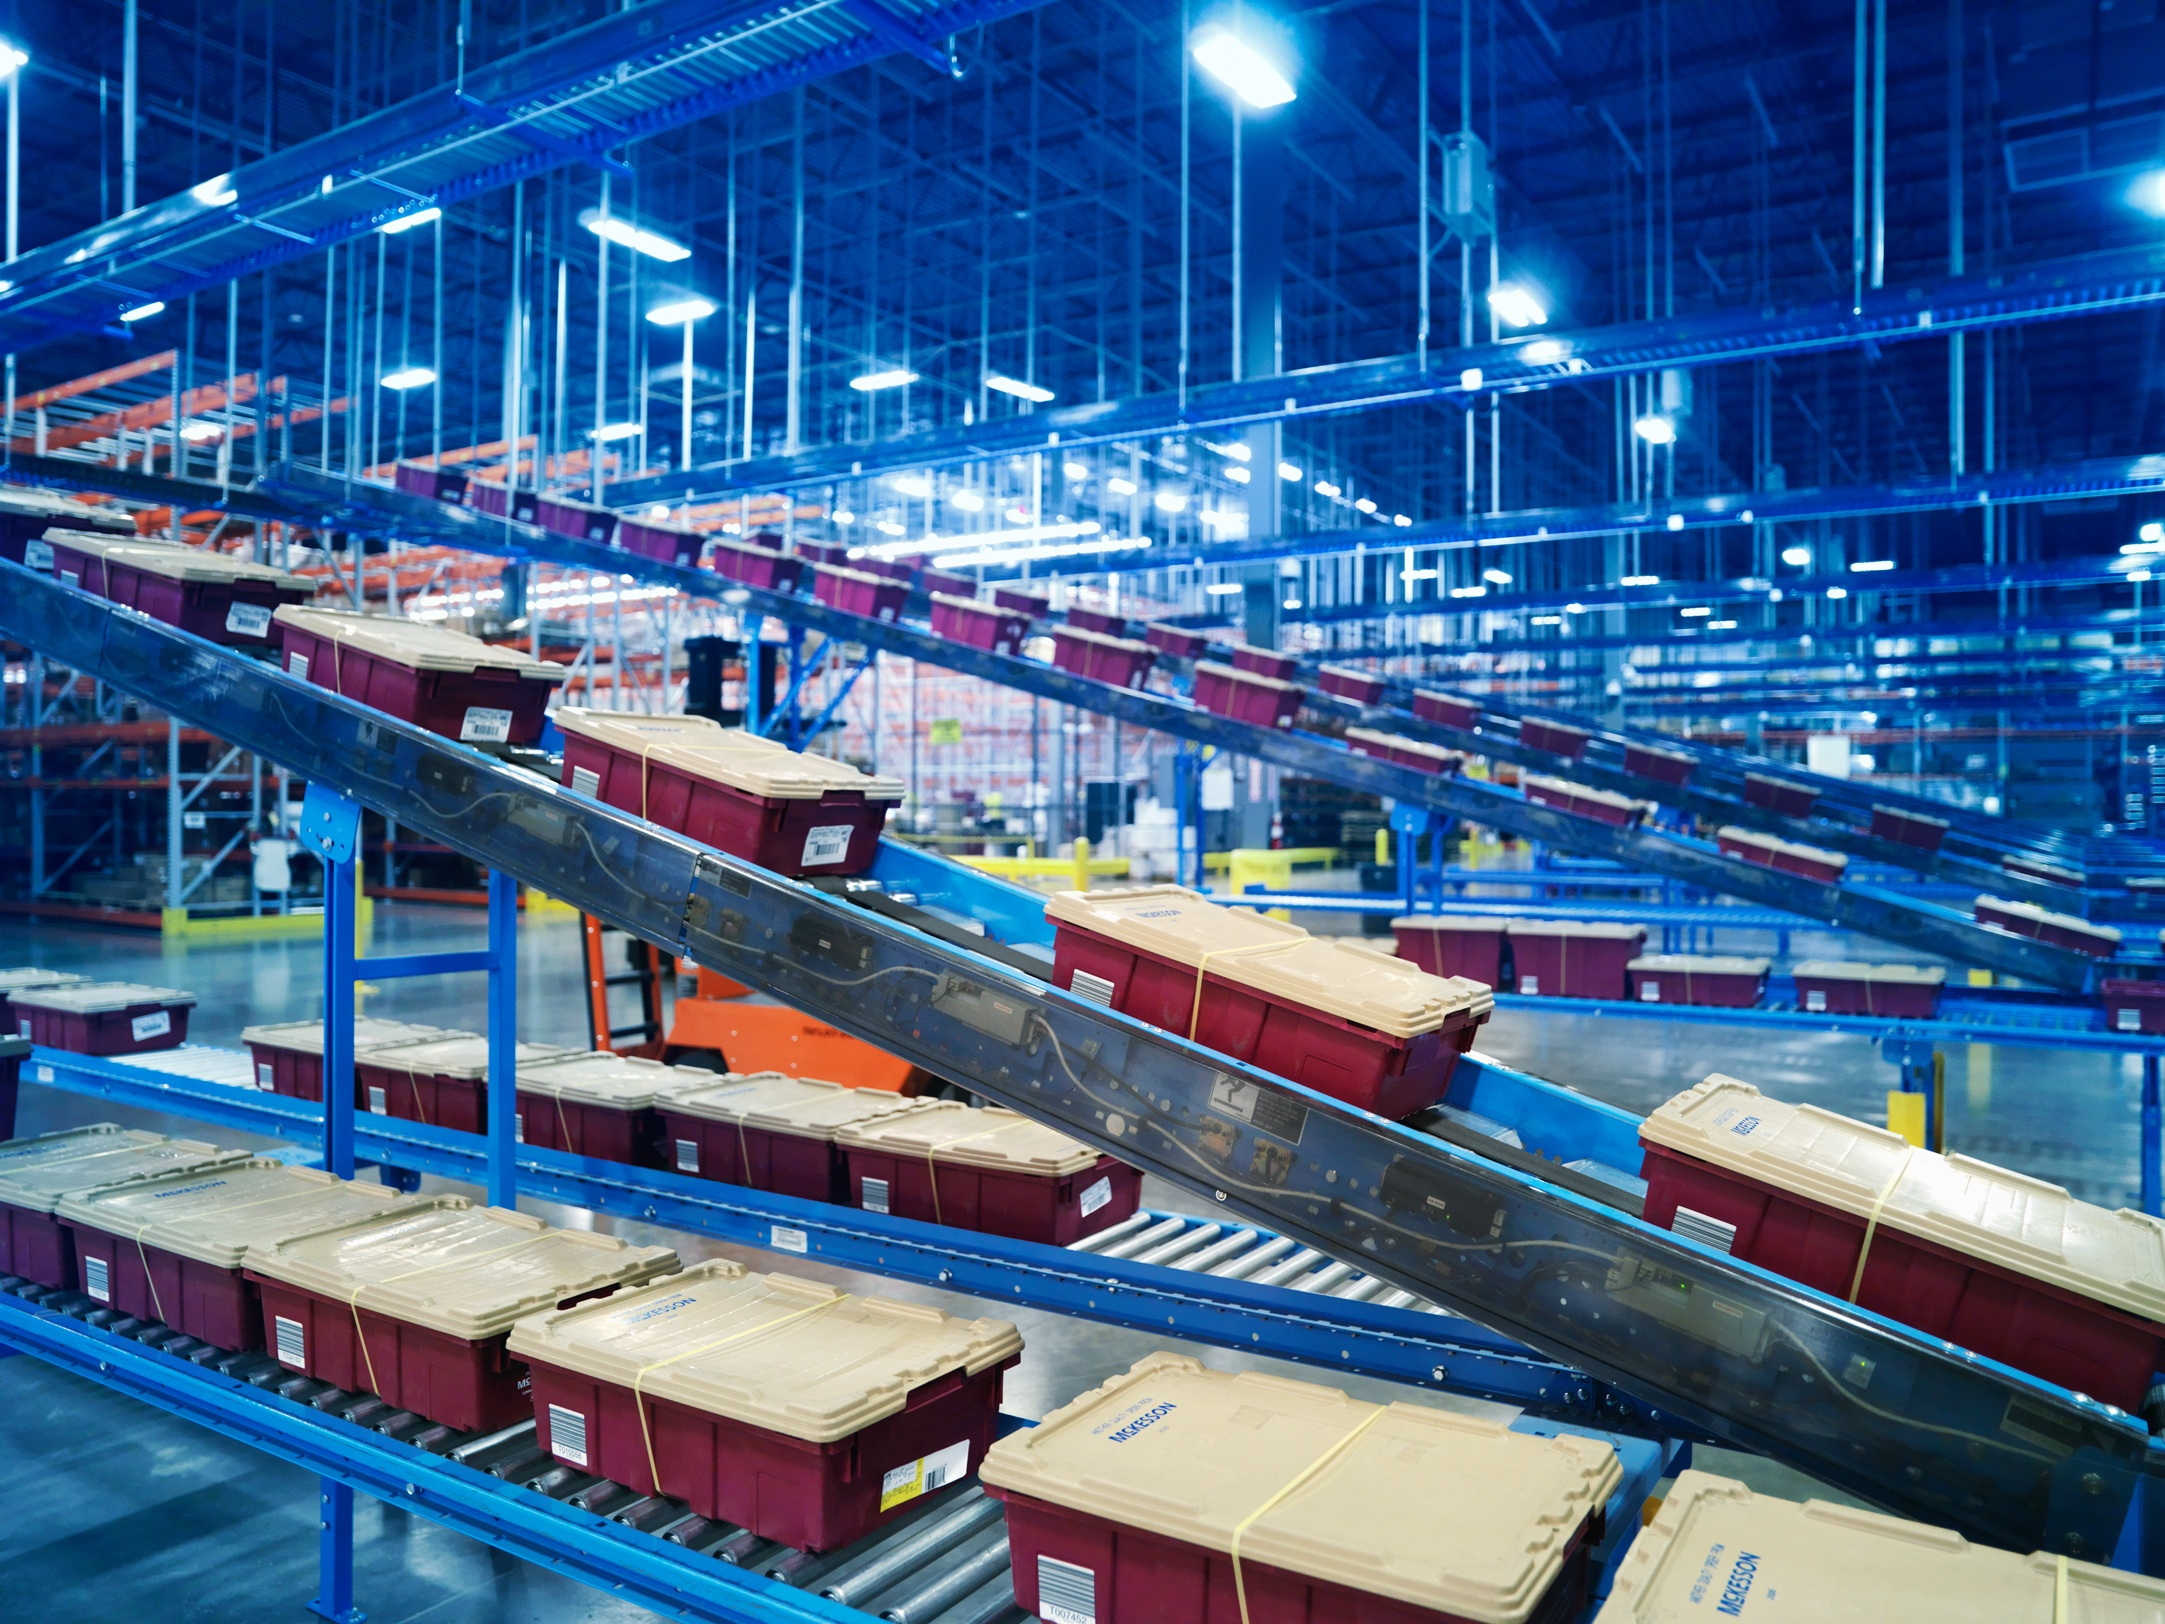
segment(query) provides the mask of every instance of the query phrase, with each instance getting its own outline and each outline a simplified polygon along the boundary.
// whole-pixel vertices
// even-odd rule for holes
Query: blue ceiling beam
[[[861,0],[839,7],[791,7],[768,0],[648,0],[467,75],[463,90],[445,85],[17,258],[0,295],[0,349],[21,353],[57,336],[109,328],[125,307],[215,287],[360,235],[425,206],[447,206],[572,163],[622,171],[614,149],[731,108],[904,51],[951,65],[934,41],[1035,8],[1045,0]]]
[[[1718,311],[1437,351],[1425,366],[1411,354],[1342,364],[1170,393],[1039,410],[964,426],[941,427],[863,444],[843,444],[653,476],[612,487],[611,498],[625,504],[784,490],[895,471],[969,463],[994,456],[1284,420],[1298,420],[1438,401],[1463,406],[1492,392],[1517,393],[1640,373],[1886,343],[2056,319],[2165,301],[2165,246],[2066,257],[2018,269],[1868,292],[1860,305],[1842,300],[1793,307]]]

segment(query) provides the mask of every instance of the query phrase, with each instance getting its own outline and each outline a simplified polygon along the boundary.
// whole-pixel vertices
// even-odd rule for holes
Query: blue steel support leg
[[[354,1491],[351,1486],[325,1478],[320,1480],[319,1548],[320,1591],[308,1605],[308,1610],[336,1624],[363,1624],[366,1615],[353,1604],[353,1523]]]
[[[324,1134],[322,1166],[336,1177],[351,1178],[354,1172],[354,1044],[358,858],[325,863],[325,1021],[323,1073]]]
[[[2161,1137],[2165,1137],[2165,1112],[2161,1112],[2160,1093],[2160,1057],[2148,1053],[2142,1060],[2140,1174],[2140,1210],[2150,1216],[2165,1216],[2161,1211],[2161,1160]]]
[[[488,1141],[488,1204],[507,1209],[516,1208],[516,1076],[517,882],[512,876],[491,870],[488,877],[489,919],[487,1131]]]

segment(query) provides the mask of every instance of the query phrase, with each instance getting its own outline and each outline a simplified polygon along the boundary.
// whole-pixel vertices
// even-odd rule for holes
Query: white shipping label
[[[589,1463],[587,1429],[587,1419],[584,1414],[551,1403],[546,1406],[549,1429],[549,1449],[552,1454],[571,1464],[585,1468]]]
[[[2139,1008],[2122,1008],[2114,1011],[2114,1019],[2115,1030],[2123,1032],[2139,1032],[2141,1028],[2141,1012]]]
[[[822,865],[841,862],[847,855],[853,829],[851,825],[817,826],[808,832],[801,861],[806,866]]]
[[[1540,990],[1538,976],[1522,975],[1519,979],[1519,992],[1523,995],[1538,996]]]
[[[25,543],[23,562],[27,568],[40,571],[50,571],[54,565],[54,556],[52,546],[44,540],[30,540]]]
[[[1658,981],[1647,980],[1639,983],[1640,1002],[1660,1003],[1660,985]]]
[[[259,1062],[256,1066],[256,1076],[259,1089],[269,1090],[275,1086],[275,1069],[272,1064]]]
[[[1735,1225],[1679,1205],[1671,1225],[1673,1232],[1725,1253],[1732,1252],[1737,1230]]]
[[[1114,982],[1077,968],[1071,971],[1070,990],[1080,997],[1106,1008],[1111,1008],[1116,987]]]
[[[86,1256],[82,1258],[85,1294],[100,1302],[110,1303],[110,1267],[108,1259]]]
[[[575,767],[572,771],[570,786],[574,793],[598,799],[600,776],[595,770],[585,767]]]
[[[461,742],[508,743],[512,714],[510,710],[478,706],[471,706],[465,712],[459,737]]]
[[[298,679],[306,680],[309,674],[310,662],[307,656],[298,652],[288,652],[287,667],[289,673]]]
[[[1820,989],[1807,990],[1805,1001],[1805,1009],[1809,1012],[1825,1012],[1827,1008],[1827,996],[1825,991]]]
[[[861,1190],[861,1209],[883,1214],[890,1213],[889,1184],[886,1180],[865,1177],[860,1180]]]
[[[231,633],[252,638],[266,638],[272,621],[272,611],[268,606],[234,603],[229,608],[224,628]]]
[[[385,1087],[370,1084],[366,1090],[368,1098],[366,1109],[374,1114],[387,1114],[387,1100]]]
[[[772,1249],[801,1255],[808,1254],[808,1233],[802,1229],[776,1224],[770,1228],[770,1244]]]
[[[134,1017],[131,1021],[131,1032],[134,1040],[140,1042],[152,1038],[167,1035],[172,1031],[171,1013],[161,1010]]]
[[[699,1144],[695,1141],[678,1138],[675,1142],[675,1166],[678,1171],[696,1173],[700,1171]]]
[[[1040,1554],[1037,1559],[1038,1602],[1037,1615],[1048,1624],[1097,1624],[1095,1573],[1093,1569]]]
[[[523,1111],[514,1114],[514,1132],[515,1142],[524,1143],[526,1139],[525,1121]]]
[[[1080,1197],[1080,1211],[1083,1216],[1090,1216],[1110,1203],[1112,1196],[1110,1176],[1098,1179],[1083,1190]]]
[[[880,1508],[883,1512],[941,1488],[967,1473],[969,1444],[965,1441],[956,1443],[925,1457],[888,1471],[883,1475]]]
[[[274,1316],[275,1357],[282,1364],[298,1368],[306,1368],[304,1329],[300,1322],[281,1316]]]
[[[67,585],[79,587],[81,582],[80,573],[71,571],[63,570],[59,572],[60,579]]]

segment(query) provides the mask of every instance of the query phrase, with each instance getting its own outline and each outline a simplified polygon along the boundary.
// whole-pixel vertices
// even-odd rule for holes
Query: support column
[[[2161,1159],[2161,1135],[2165,1135],[2165,1113],[2160,1110],[2160,1057],[2153,1053],[2142,1056],[2140,1172],[2140,1211],[2154,1217],[2165,1216],[2161,1211]]]
[[[354,1490],[349,1486],[324,1477],[320,1482],[319,1543],[319,1595],[308,1604],[308,1610],[336,1624],[362,1624],[366,1616],[353,1604],[353,1524]]]
[[[488,876],[488,1074],[487,1079],[488,1205],[516,1210],[516,1040],[518,887],[514,877],[491,869]]]
[[[1283,229],[1285,169],[1283,109],[1262,113],[1235,108],[1238,272],[1236,276],[1237,326],[1234,360],[1237,378],[1259,380],[1284,371],[1282,335]],[[1282,483],[1276,471],[1282,458],[1283,434],[1279,420],[1251,426],[1242,437],[1249,450],[1247,500],[1249,543],[1268,540],[1282,535]],[[1275,560],[1248,567],[1243,580],[1243,634],[1247,642],[1265,648],[1277,647],[1283,593]]]

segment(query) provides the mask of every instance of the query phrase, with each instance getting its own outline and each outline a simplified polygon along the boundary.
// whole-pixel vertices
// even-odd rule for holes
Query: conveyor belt
[[[227,1351],[70,1293],[0,1274],[0,1344],[12,1344],[101,1383],[222,1431],[673,1618],[758,1624],[1032,1624],[1014,1600],[1011,1563],[1000,1506],[970,1477],[912,1507],[874,1534],[834,1552],[812,1554],[699,1515],[680,1499],[650,1494],[559,1463],[539,1448],[532,1420],[486,1435],[466,1434],[286,1368],[262,1351]],[[1597,1434],[1617,1449],[1624,1469],[1589,1564],[1593,1593],[1600,1596],[1638,1525],[1637,1509],[1669,1467],[1669,1450],[1654,1444]],[[1543,1434],[1563,1429],[1521,1421],[1520,1428]]]
[[[13,464],[19,477],[158,500],[183,501],[511,557],[532,557],[669,586],[695,596],[720,597],[850,641],[945,667],[1174,736],[1201,742],[1570,850],[1632,863],[1675,879],[2051,986],[2081,988],[2098,977],[2098,960],[1980,924],[1961,912],[1854,881],[1829,885],[1722,855],[1712,844],[1655,828],[1622,828],[1531,802],[1515,790],[1483,781],[1432,776],[1358,755],[1327,735],[1261,727],[1214,715],[1174,696],[1114,687],[1022,658],[969,648],[915,627],[847,613],[794,594],[778,594],[723,581],[708,571],[678,566],[390,489],[288,464],[252,491],[214,494],[214,487],[31,457]],[[1434,731],[1396,712],[1369,717],[1408,732]],[[1312,696],[1326,713],[1362,714],[1325,696]],[[2026,894],[2026,883],[1997,886]]]
[[[1957,911],[1860,883],[1823,884],[1723,855],[1710,843],[1652,828],[1622,828],[1531,802],[1515,790],[1477,780],[1433,776],[1361,756],[1325,735],[1251,725],[1212,714],[1179,698],[1092,681],[1027,659],[966,647],[925,630],[839,611],[805,597],[722,583],[710,572],[669,564],[389,489],[289,465],[264,485],[266,493],[329,524],[494,553],[533,557],[620,574],[704,596],[727,594],[749,611],[767,613],[835,636],[935,664],[1175,736],[1209,744],[1588,855],[1610,857],[1704,887],[2054,986],[2080,988],[2095,976],[2097,960],[1980,924]],[[1381,719],[1411,731],[1427,726],[1393,714]]]
[[[2095,1555],[2114,1549],[2139,1480],[2165,1471],[2143,1428],[2113,1408],[1991,1363],[1493,1162],[1348,1107],[1027,978],[1010,968],[711,851],[456,744],[14,566],[0,567],[0,617],[9,632],[55,658],[396,817],[406,827],[1041,1120],[1270,1228],[1633,1393],[1676,1423],[1769,1454],[1895,1510],[2007,1547]]]

